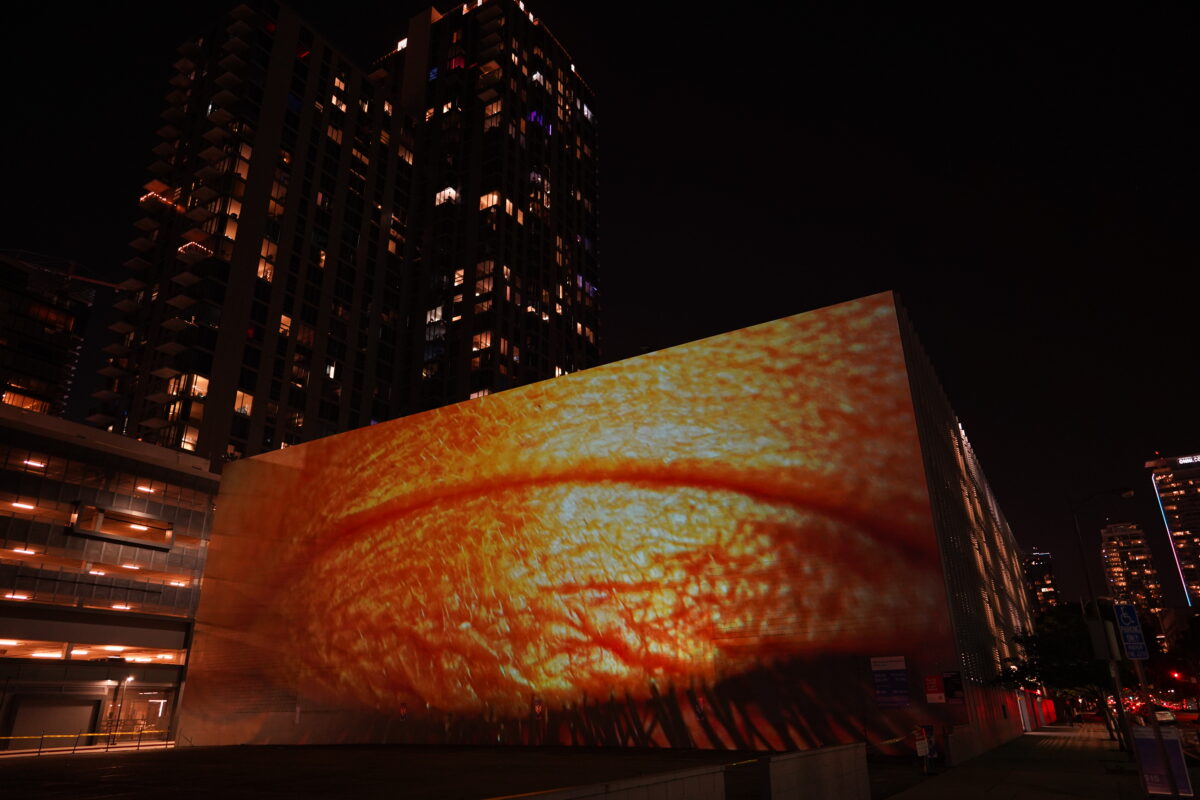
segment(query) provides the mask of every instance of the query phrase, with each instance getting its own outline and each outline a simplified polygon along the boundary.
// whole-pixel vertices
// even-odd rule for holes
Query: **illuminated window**
[[[457,202],[458,198],[458,192],[452,187],[446,187],[437,193],[435,197],[435,205],[440,205],[449,202]]]
[[[479,207],[481,211],[490,208],[491,208],[499,204],[500,198],[499,193],[495,191],[481,195]]]
[[[0,397],[0,402],[12,406],[40,413],[46,414],[50,413],[50,402],[16,392],[10,390],[3,393]]]
[[[485,388],[471,393],[470,395],[470,399],[474,399],[489,395],[491,390]]]
[[[290,316],[282,315],[280,318],[279,334],[286,336],[290,334],[292,321]]]
[[[392,113],[392,105],[389,101],[384,101],[383,108],[384,114],[389,115]],[[406,45],[407,41],[406,39],[402,44]],[[397,49],[403,49],[402,47]]]
[[[332,125],[329,125],[327,131],[327,136],[335,142],[340,144],[342,141],[342,131]]]
[[[339,77],[335,76],[333,82],[336,89],[344,91],[346,87],[344,81]]]
[[[477,280],[475,284],[475,291],[476,297],[491,291],[493,286],[493,280],[491,276],[487,276]]]
[[[180,445],[183,450],[195,451],[198,440],[198,428],[189,425],[184,428]]]
[[[463,269],[457,269],[454,274],[454,280],[453,285],[456,286],[462,285],[464,282],[464,274],[465,274]]]
[[[427,311],[426,318],[426,323],[433,323],[442,320],[443,310],[443,306],[439,306]]]
[[[207,377],[200,375],[193,375],[190,390],[190,396],[204,398],[207,393],[209,382]]]
[[[472,350],[477,351],[485,349],[491,346],[491,331],[484,331],[474,335],[472,341]]]
[[[332,379],[336,377],[336,362],[329,361],[326,365],[325,372],[328,378]]]
[[[250,415],[252,411],[253,397],[251,394],[239,390],[236,394],[234,406],[235,413],[246,415]]]

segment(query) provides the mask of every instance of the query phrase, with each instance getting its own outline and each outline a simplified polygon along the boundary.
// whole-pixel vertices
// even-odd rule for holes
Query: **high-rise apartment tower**
[[[1166,529],[1170,539],[1176,567],[1189,606],[1194,606],[1200,599],[1200,454],[1156,459],[1145,463],[1152,472],[1152,478]]]
[[[1035,550],[1021,557],[1026,586],[1031,599],[1031,605],[1039,613],[1044,613],[1058,604],[1058,593],[1054,579],[1053,558],[1049,552]]]
[[[270,2],[236,7],[224,25],[180,47],[150,182],[146,184],[129,278],[112,328],[119,338],[99,396],[111,404],[90,421],[159,444],[195,452],[215,462],[272,449],[594,365],[599,362],[595,131],[591,93],[554,37],[519,2],[489,0],[417,15],[394,50],[368,68],[360,67],[288,8]]]
[[[1111,524],[1101,529],[1101,547],[1103,565],[1110,592],[1116,600],[1133,603],[1143,610],[1156,613],[1163,609],[1162,589],[1147,540],[1141,528],[1132,524]]]

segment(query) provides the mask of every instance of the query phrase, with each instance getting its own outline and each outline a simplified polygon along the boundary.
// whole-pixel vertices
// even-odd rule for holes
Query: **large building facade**
[[[44,415],[0,405],[0,680],[0,748],[19,749],[39,746],[39,735],[73,735],[75,739],[47,739],[48,746],[167,737],[185,665],[218,481],[204,460]]]
[[[591,96],[562,47],[519,3],[490,0],[415,16],[403,41],[370,68],[360,66],[287,8],[271,3],[238,6],[214,31],[181,46],[145,194],[124,295],[99,398],[108,404],[88,420],[115,431],[222,462],[598,364],[595,130]]]
[[[1151,470],[1153,483],[1167,533],[1170,539],[1175,568],[1184,590],[1188,605],[1195,608],[1200,601],[1200,454],[1155,459],[1146,463],[1146,467]]]
[[[892,752],[915,724],[930,724],[957,761],[1020,733],[1024,711],[1018,697],[995,684],[1031,623],[1015,543],[968,441],[891,295],[878,295],[229,464],[223,475],[206,588],[199,611],[179,732],[198,744],[321,742],[483,743],[793,749],[864,740]]]

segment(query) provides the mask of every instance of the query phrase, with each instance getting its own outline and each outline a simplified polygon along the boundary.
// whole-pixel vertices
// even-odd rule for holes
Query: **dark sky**
[[[606,357],[616,359],[888,289],[898,290],[1020,542],[1054,551],[1066,595],[1083,592],[1070,509],[1096,491],[1127,486],[1140,490],[1134,501],[1094,500],[1081,515],[1090,558],[1103,520],[1142,522],[1156,541],[1165,578],[1169,549],[1143,464],[1148,457],[1199,452],[1197,350],[1196,128],[1186,121],[1195,106],[1194,11],[1187,3],[1087,8],[1081,15],[1041,8],[1035,16],[969,4],[951,16],[917,16],[909,7],[864,13],[822,5],[780,4],[714,14],[701,5],[593,3],[529,0],[595,90],[601,135],[601,243]],[[232,3],[161,4],[138,1],[71,11],[46,3],[8,9],[0,40],[0,78],[4,86],[0,248],[30,250],[77,260],[104,276],[129,257],[126,245],[178,42],[220,19]],[[418,2],[297,2],[295,6],[361,62],[390,50]]]

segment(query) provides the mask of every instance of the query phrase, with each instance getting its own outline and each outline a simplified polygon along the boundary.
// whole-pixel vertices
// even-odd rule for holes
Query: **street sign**
[[[1114,612],[1117,625],[1121,635],[1122,644],[1126,657],[1131,660],[1148,660],[1148,650],[1137,615],[1136,608],[1129,604],[1113,604]]]
[[[1194,797],[1193,791],[1181,744],[1180,731],[1176,728],[1167,725],[1160,728],[1162,743],[1160,747],[1151,726],[1132,726],[1136,754],[1142,769],[1144,787],[1149,795],[1171,795],[1169,771],[1174,778],[1179,797]]]

